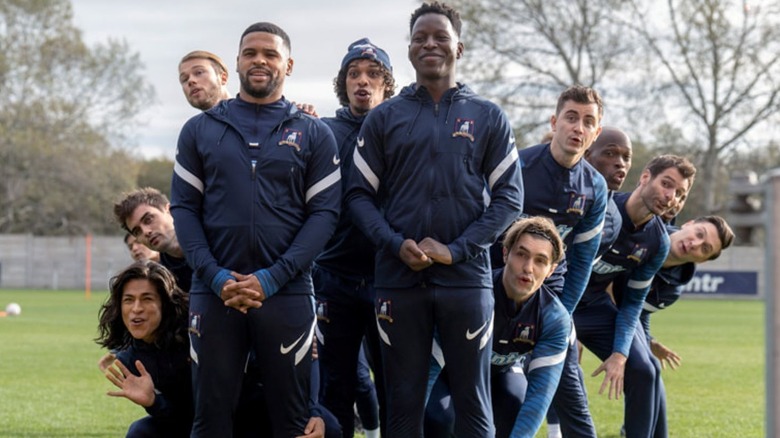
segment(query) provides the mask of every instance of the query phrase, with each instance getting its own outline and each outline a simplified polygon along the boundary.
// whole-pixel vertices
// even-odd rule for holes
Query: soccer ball
[[[15,303],[10,303],[6,306],[5,310],[7,315],[10,316],[16,316],[20,315],[21,311],[21,307],[19,304]]]

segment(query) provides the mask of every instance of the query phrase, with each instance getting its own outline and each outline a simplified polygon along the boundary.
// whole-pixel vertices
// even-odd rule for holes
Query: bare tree
[[[621,0],[456,0],[450,2],[460,10],[464,23],[464,40],[467,50],[461,66],[468,81],[484,95],[491,98],[501,105],[510,116],[520,136],[527,142],[535,142],[547,128],[558,94],[567,87],[577,83],[594,87],[604,94],[612,93],[622,97],[613,101],[623,104],[629,87],[624,87],[623,69],[631,63],[632,49],[631,34],[625,33],[618,19],[624,8]]]
[[[651,8],[652,2],[631,1],[634,18],[628,25],[636,30],[661,67],[647,79],[653,82],[659,98],[655,100],[673,120],[660,121],[679,127],[682,143],[701,145],[696,189],[704,193],[689,200],[702,213],[720,210],[718,194],[724,191],[717,183],[723,171],[722,159],[735,147],[747,144],[750,134],[769,121],[780,108],[780,7],[777,1],[759,2],[724,0],[667,0],[664,15]]]
[[[73,26],[71,3],[67,0],[28,1],[24,0],[3,0],[0,6],[0,104],[0,232],[30,232],[38,234],[67,234],[113,230],[106,215],[116,194],[133,186],[138,168],[132,164],[133,159],[123,148],[137,126],[137,116],[142,107],[153,99],[153,90],[145,80],[137,54],[130,53],[126,44],[114,41],[90,47],[83,44],[80,31]]]

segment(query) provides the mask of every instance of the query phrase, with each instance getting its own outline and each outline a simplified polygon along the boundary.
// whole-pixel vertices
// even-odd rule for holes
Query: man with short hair
[[[225,100],[187,122],[180,133],[171,189],[173,215],[178,239],[195,274],[190,292],[190,337],[192,349],[195,414],[192,437],[223,436],[231,429],[248,353],[251,347],[262,370],[261,380],[275,436],[302,436],[309,417],[309,395],[312,339],[316,322],[310,272],[312,263],[336,228],[340,201],[340,175],[338,152],[333,135],[324,123],[299,111],[283,94],[285,78],[292,73],[291,43],[286,31],[271,23],[254,23],[241,34],[237,65],[241,86],[237,98]]]
[[[619,398],[625,384],[626,404],[626,430],[629,436],[635,437],[653,436],[658,421],[661,386],[660,378],[636,329],[641,308],[655,274],[661,267],[669,251],[669,238],[660,216],[688,192],[693,182],[696,169],[686,158],[672,155],[662,155],[651,160],[642,172],[638,187],[630,193],[618,193],[613,196],[622,217],[621,231],[615,242],[594,266],[587,290],[574,313],[575,324],[579,341],[604,361],[594,372],[593,376],[606,372],[599,393],[608,387],[608,396]],[[620,303],[616,305],[606,289],[621,273],[625,275],[625,293]]]
[[[671,225],[666,226],[670,239],[670,251],[662,267],[655,276],[642,308],[639,320],[649,349],[658,361],[658,365],[665,369],[667,365],[674,369],[681,364],[680,356],[653,337],[650,333],[650,316],[658,311],[667,309],[679,299],[685,286],[693,279],[697,265],[718,258],[723,250],[727,249],[733,241],[734,234],[727,222],[720,216],[701,216],[687,222],[678,228]],[[659,394],[659,417],[656,427],[655,436],[667,436],[665,388],[662,379]],[[613,281],[613,295],[619,303],[625,291],[626,283],[622,277]],[[661,375],[657,365],[656,372]]]
[[[620,190],[632,165],[632,143],[627,134],[618,128],[603,126],[600,134],[593,144],[584,154],[584,159],[598,171],[604,178],[609,191],[607,206],[599,249],[597,253],[599,256],[609,249],[617,238],[622,224],[622,218],[613,198],[614,193]]]
[[[132,259],[136,261],[149,260],[159,262],[160,256],[157,251],[152,250],[138,241],[135,236],[127,232],[124,237],[124,242],[127,247]]]
[[[228,69],[220,57],[210,52],[202,50],[197,50],[184,55],[179,64],[179,81],[186,99],[193,107],[204,111],[210,109],[223,99],[229,99],[230,95],[227,89]]]
[[[491,358],[491,385],[493,417],[496,428],[496,437],[533,437],[538,430],[555,393],[562,370],[572,323],[568,312],[554,293],[544,282],[553,273],[557,263],[563,258],[564,246],[554,224],[549,218],[537,216],[520,219],[509,228],[503,241],[504,267],[494,271],[495,322]],[[446,380],[439,380],[428,406],[426,422],[426,437],[454,437],[452,403],[444,403]]]
[[[319,354],[325,378],[323,405],[332,411],[341,424],[343,437],[354,436],[354,409],[359,387],[370,390],[357,405],[367,438],[379,437],[378,427],[386,428],[386,418],[380,423],[376,410],[378,394],[381,414],[384,414],[384,379],[381,363],[379,340],[374,310],[374,271],[375,249],[373,244],[355,225],[347,206],[343,205],[336,232],[316,261],[313,276],[317,306],[318,327],[322,338]],[[386,52],[365,37],[349,45],[334,82],[334,91],[343,107],[338,109],[335,116],[321,119],[333,130],[338,145],[342,171],[342,186],[344,191],[348,173],[353,170],[353,156],[358,134],[368,112],[393,95],[395,86],[390,59]],[[358,362],[366,360],[361,348],[364,337],[373,361],[376,392],[367,372],[362,374],[358,383]],[[359,409],[373,400],[373,412]]]
[[[608,200],[602,228],[601,239],[597,253],[597,258],[608,250],[618,237],[622,223],[621,215],[613,198],[613,194],[621,188],[632,163],[632,144],[630,138],[621,130],[613,127],[603,126],[600,133],[593,143],[584,153],[583,158],[601,174],[607,185],[608,191]],[[571,434],[577,434],[584,435],[585,429],[595,434],[595,429],[591,429],[592,421],[589,416],[576,418],[580,425],[578,429],[571,430],[577,426],[571,424],[571,416],[567,416],[568,423],[564,427]],[[564,387],[571,387],[576,372],[581,384],[584,380],[581,369],[573,357],[567,363],[568,367]],[[548,419],[548,437],[558,438],[562,436],[560,423],[555,411],[551,409]],[[577,405],[568,404],[569,409],[561,409],[567,412]],[[559,403],[564,403],[564,399],[559,399]],[[576,396],[576,400],[584,400]],[[581,345],[578,349],[581,354]]]
[[[121,198],[114,206],[114,216],[119,225],[136,238],[138,242],[159,253],[160,257],[159,262],[174,274],[179,288],[189,293],[192,279],[192,269],[188,266],[174,228],[174,221],[170,211],[170,203],[166,195],[151,186],[124,193]]]
[[[465,48],[460,40],[461,22],[458,12],[444,3],[424,3],[411,14],[409,56],[416,73],[416,82],[394,97],[369,112],[357,139],[354,158],[356,172],[351,172],[347,200],[358,227],[376,246],[376,310],[388,396],[388,437],[422,437],[423,416],[433,336],[436,330],[450,374],[459,437],[488,437],[494,434],[488,384],[494,300],[488,248],[522,210],[522,183],[515,144],[508,118],[498,106],[474,94],[468,87],[456,81],[456,63]]]
[[[602,130],[603,104],[599,93],[592,88],[576,85],[567,88],[558,97],[555,112],[550,118],[552,137],[549,144],[541,144],[523,149],[519,153],[525,188],[523,214],[544,216],[553,220],[566,246],[565,258],[547,282],[570,313],[574,310],[587,283],[591,267],[599,246],[607,202],[607,187],[603,177],[582,159]],[[563,373],[553,404],[565,435],[596,436],[581,380],[576,343],[572,334]],[[494,245],[492,251],[494,267],[499,267],[498,245]]]

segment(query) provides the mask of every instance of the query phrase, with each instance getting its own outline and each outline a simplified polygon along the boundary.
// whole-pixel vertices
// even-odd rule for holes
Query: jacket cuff
[[[273,277],[267,269],[262,269],[255,272],[254,273],[260,283],[266,298],[269,298],[273,295],[279,290],[280,286]]]
[[[224,269],[220,269],[214,277],[210,285],[211,289],[217,296],[221,298],[221,294],[223,286],[227,281],[231,279],[235,281],[235,277],[232,276],[228,270]]]

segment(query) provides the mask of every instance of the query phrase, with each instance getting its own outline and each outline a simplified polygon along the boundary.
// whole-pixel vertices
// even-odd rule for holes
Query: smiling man
[[[312,339],[315,327],[311,265],[336,228],[341,198],[338,152],[332,132],[322,121],[304,114],[283,96],[285,79],[294,71],[289,35],[273,23],[254,23],[241,34],[237,63],[241,87],[237,98],[225,100],[187,122],[180,133],[171,188],[171,208],[178,240],[194,273],[190,296],[190,327],[195,415],[192,437],[224,436],[231,431],[249,350],[254,351],[275,436],[302,436],[307,425]]]
[[[416,82],[368,113],[356,142],[353,171],[348,182],[347,201],[356,224],[377,248],[375,265],[376,311],[387,387],[388,437],[422,437],[424,405],[433,338],[436,331],[452,377],[452,391],[456,414],[456,429],[460,437],[486,437],[494,435],[488,386],[493,307],[494,303],[488,249],[502,231],[516,218],[522,208],[522,183],[513,136],[508,119],[498,106],[474,94],[468,87],[456,81],[456,65],[465,48],[460,40],[461,22],[458,12],[444,3],[425,3],[411,14],[408,57],[416,72]]]
[[[573,316],[579,340],[603,361],[593,374],[606,373],[599,392],[608,388],[609,397],[620,398],[625,386],[626,431],[628,436],[645,437],[653,436],[657,429],[665,430],[665,420],[659,415],[663,389],[661,381],[642,336],[636,330],[642,306],[654,277],[664,262],[669,251],[669,239],[661,215],[680,201],[688,192],[694,180],[696,169],[686,158],[673,155],[662,155],[651,160],[642,172],[638,187],[632,192],[615,194],[614,199],[622,218],[622,224],[618,238],[612,246],[593,267],[593,272],[586,291]],[[619,303],[614,303],[606,288],[620,276],[623,285],[617,285],[625,290]]]

